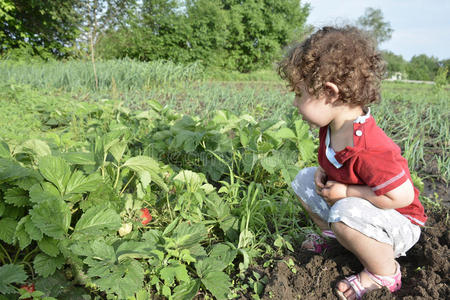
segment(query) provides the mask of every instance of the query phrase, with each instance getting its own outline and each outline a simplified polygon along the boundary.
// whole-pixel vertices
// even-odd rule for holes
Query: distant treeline
[[[403,79],[429,81],[434,81],[437,76],[446,70],[450,70],[450,59],[440,60],[437,58],[432,56],[430,57],[424,54],[413,56],[408,62],[401,56],[388,51],[384,51],[383,55],[387,63],[388,78],[400,74]],[[447,74],[447,82],[450,78],[448,72]]]
[[[268,68],[281,56],[286,46],[302,39],[314,29],[305,24],[311,8],[305,1],[293,0],[95,0],[0,0],[0,56],[4,59],[27,59],[31,56],[36,56],[43,60],[77,58],[88,58],[94,61],[127,58],[143,61],[167,60],[176,63],[196,63],[217,68],[245,72]],[[388,62],[389,77],[400,72],[403,78],[422,80],[433,80],[439,69],[449,65],[449,60],[440,61],[436,58],[423,55],[415,56],[408,62],[398,55],[386,52],[385,57]],[[381,11],[372,9],[360,25],[383,29],[380,40],[388,39],[392,30],[384,20]]]
[[[306,19],[309,13],[309,6],[297,0],[188,0],[184,1],[170,0],[49,0],[38,1],[17,0],[0,0],[0,26],[4,26],[0,35],[0,51],[4,52],[12,48],[20,48],[27,44],[31,46],[34,53],[42,55],[48,52],[61,57],[77,56],[95,51],[95,57],[106,59],[126,57],[146,61],[166,59],[178,63],[187,63],[198,61],[205,65],[211,65],[246,72],[268,66],[280,52],[280,50],[304,32]]]

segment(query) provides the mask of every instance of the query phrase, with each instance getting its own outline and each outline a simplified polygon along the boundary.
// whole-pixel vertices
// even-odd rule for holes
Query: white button
[[[355,132],[356,136],[362,136],[362,134],[363,134],[361,130],[358,130]]]

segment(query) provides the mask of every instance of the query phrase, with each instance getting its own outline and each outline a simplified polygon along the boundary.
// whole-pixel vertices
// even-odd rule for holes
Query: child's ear
[[[326,89],[326,93],[328,98],[331,103],[334,103],[339,97],[339,89],[336,84],[335,84],[331,82],[326,82],[325,85]]]

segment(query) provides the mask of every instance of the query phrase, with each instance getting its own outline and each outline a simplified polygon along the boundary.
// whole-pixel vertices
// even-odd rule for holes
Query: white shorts
[[[337,222],[341,222],[367,236],[383,243],[389,244],[393,247],[395,257],[404,256],[406,252],[416,244],[419,239],[421,231],[419,226],[411,223],[409,219],[404,216],[394,209],[382,209],[375,206],[365,199],[354,197],[350,197],[339,200],[330,208],[323,198],[316,193],[316,189],[314,181],[314,175],[316,171],[316,167],[302,169],[291,184],[294,191],[309,207],[313,213],[317,214],[325,221],[329,223]]]

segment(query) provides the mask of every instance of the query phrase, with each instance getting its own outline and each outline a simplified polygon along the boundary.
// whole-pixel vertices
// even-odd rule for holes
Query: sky
[[[409,61],[415,55],[425,54],[428,56],[433,56],[441,60],[450,58],[450,0],[330,0],[302,0],[302,3],[310,3],[311,9],[307,23],[316,27],[328,25],[341,25],[347,23],[354,23],[360,16],[364,15],[365,10],[368,6],[377,9],[381,9],[385,21],[389,22],[393,31],[391,39],[381,44],[379,48],[391,51]]]

